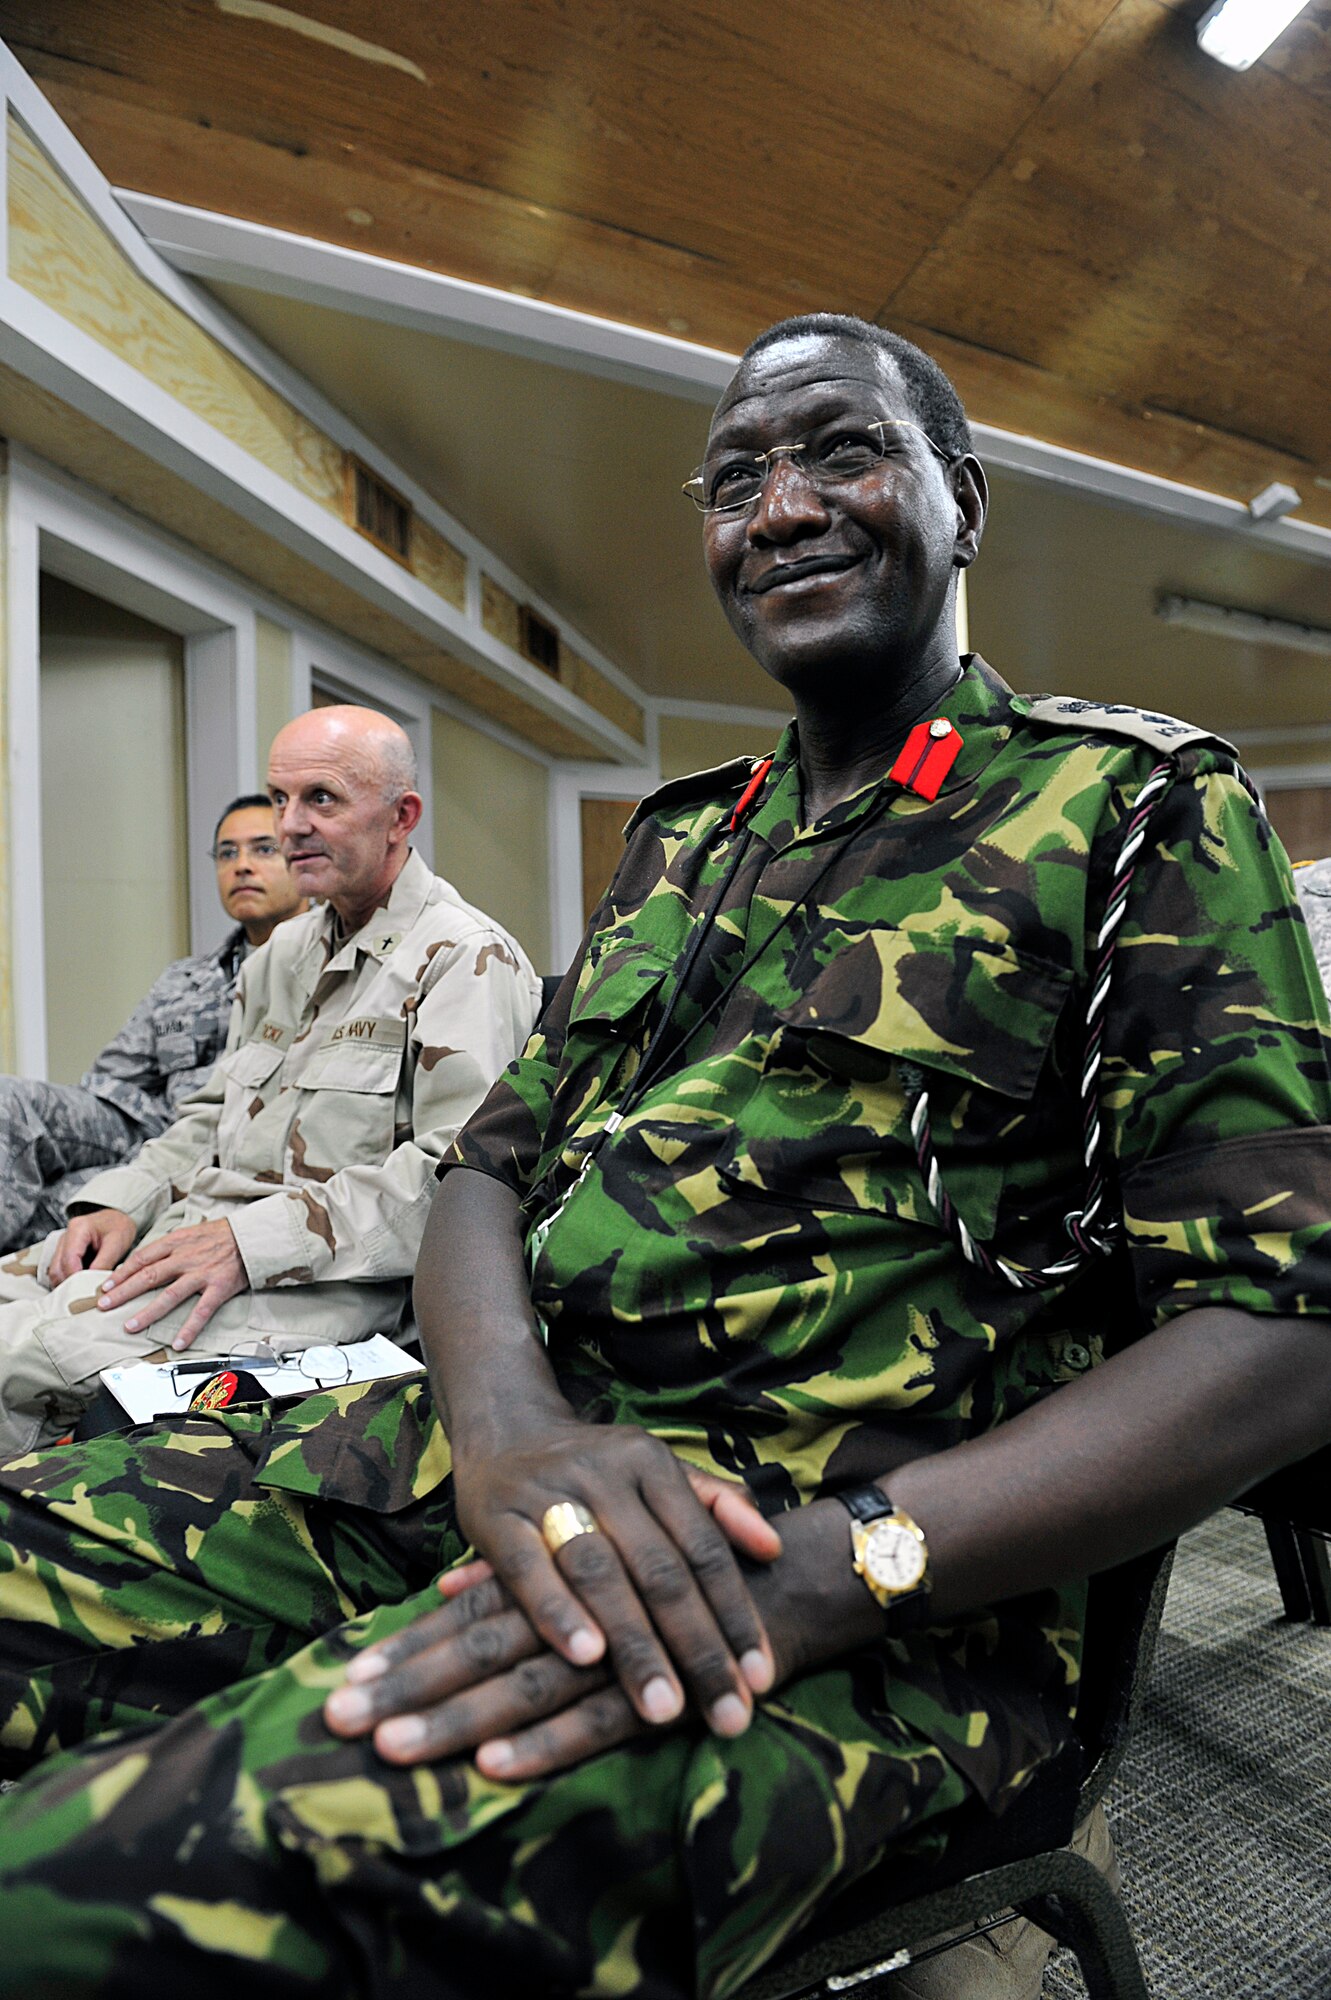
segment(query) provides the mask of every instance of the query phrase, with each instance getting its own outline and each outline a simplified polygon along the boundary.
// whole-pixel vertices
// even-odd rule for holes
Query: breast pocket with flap
[[[734,1190],[816,1208],[890,1214],[931,1227],[939,1226],[917,1166],[909,1124],[911,1095],[905,1086],[913,1071],[929,1091],[934,1141],[945,1183],[974,1234],[990,1236],[1006,1184],[1022,1176],[1049,1146],[1049,1124],[1066,1125],[1072,1084],[1036,1093],[1073,983],[1063,970],[978,938],[943,939],[881,929],[849,941],[810,977],[790,1004],[778,1009],[758,1084],[737,1118],[734,1151],[720,1172]]]
[[[393,1149],[397,1095],[406,1046],[406,1023],[400,1018],[341,1024],[308,1058],[297,1082],[298,1106],[290,1135],[291,1169],[296,1178],[324,1180],[348,1165],[381,1164]]]
[[[655,1014],[655,1006],[666,980],[675,970],[675,961],[647,947],[627,945],[603,951],[572,1001],[564,1042],[552,1129],[570,1132],[586,1109],[606,1098],[620,1099],[633,1078]]]
[[[218,1153],[223,1165],[242,1171],[257,1172],[274,1166],[271,1142],[256,1132],[256,1123],[277,1096],[276,1074],[283,1060],[283,1047],[264,1040],[253,1040],[221,1056],[217,1068],[226,1082],[219,1120]]]

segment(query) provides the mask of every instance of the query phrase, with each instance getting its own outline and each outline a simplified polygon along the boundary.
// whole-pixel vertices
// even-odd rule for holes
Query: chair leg
[[[1304,1529],[1295,1529],[1294,1536],[1301,1563],[1312,1623],[1321,1627],[1331,1627],[1331,1558],[1326,1541],[1322,1535]]]
[[[1059,1855],[1061,1881],[1056,1889],[1022,1902],[1022,1912],[1075,1953],[1090,2000],[1151,2000],[1135,1943],[1120,1901],[1098,1870],[1075,1855]]]
[[[1262,1521],[1281,1597],[1285,1617],[1291,1622],[1306,1622],[1312,1615],[1313,1609],[1297,1533],[1288,1522],[1263,1517]]]

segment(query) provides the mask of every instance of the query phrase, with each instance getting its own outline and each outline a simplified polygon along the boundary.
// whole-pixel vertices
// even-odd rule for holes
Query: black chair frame
[[[853,1993],[860,2000],[892,1993],[892,1975],[1018,1914],[1030,1919],[1075,1953],[1091,2000],[1149,2000],[1145,1977],[1122,1905],[1100,1870],[1068,1846],[1075,1829],[1102,1799],[1122,1760],[1148,1678],[1172,1561],[1172,1545],[1091,1579],[1081,1696],[1075,1740],[1037,1774],[1007,1812],[996,1819],[979,1806],[960,1811],[944,1857],[928,1864],[886,1860],[840,1896],[735,1995],[735,2000],[802,2000],[802,1996]]]
[[[1261,1518],[1287,1619],[1331,1628],[1331,1448],[1330,1444],[1309,1457],[1269,1476],[1233,1503],[1237,1510]]]

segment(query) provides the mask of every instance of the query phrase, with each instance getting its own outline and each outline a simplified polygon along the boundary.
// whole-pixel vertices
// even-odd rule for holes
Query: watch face
[[[886,1519],[869,1526],[863,1546],[862,1563],[867,1577],[874,1584],[895,1595],[914,1589],[923,1577],[927,1560],[925,1549],[920,1539],[901,1523]]]

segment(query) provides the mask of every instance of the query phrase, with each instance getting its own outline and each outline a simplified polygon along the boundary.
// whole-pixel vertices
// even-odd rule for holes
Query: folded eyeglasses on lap
[[[734,512],[756,505],[775,457],[800,455],[799,469],[819,490],[854,480],[887,461],[903,441],[897,434],[903,431],[914,432],[945,465],[954,461],[919,424],[907,419],[894,418],[883,420],[841,420],[800,441],[776,445],[765,451],[720,453],[714,460],[706,461],[682,484],[682,490],[702,513]]]
[[[174,1364],[171,1369],[172,1390],[177,1394],[184,1394],[194,1380],[230,1369],[244,1370],[258,1374],[293,1368],[319,1389],[340,1386],[351,1380],[351,1362],[344,1350],[332,1344],[318,1345],[281,1354],[261,1343],[251,1349],[237,1349],[226,1355],[201,1358]]]

